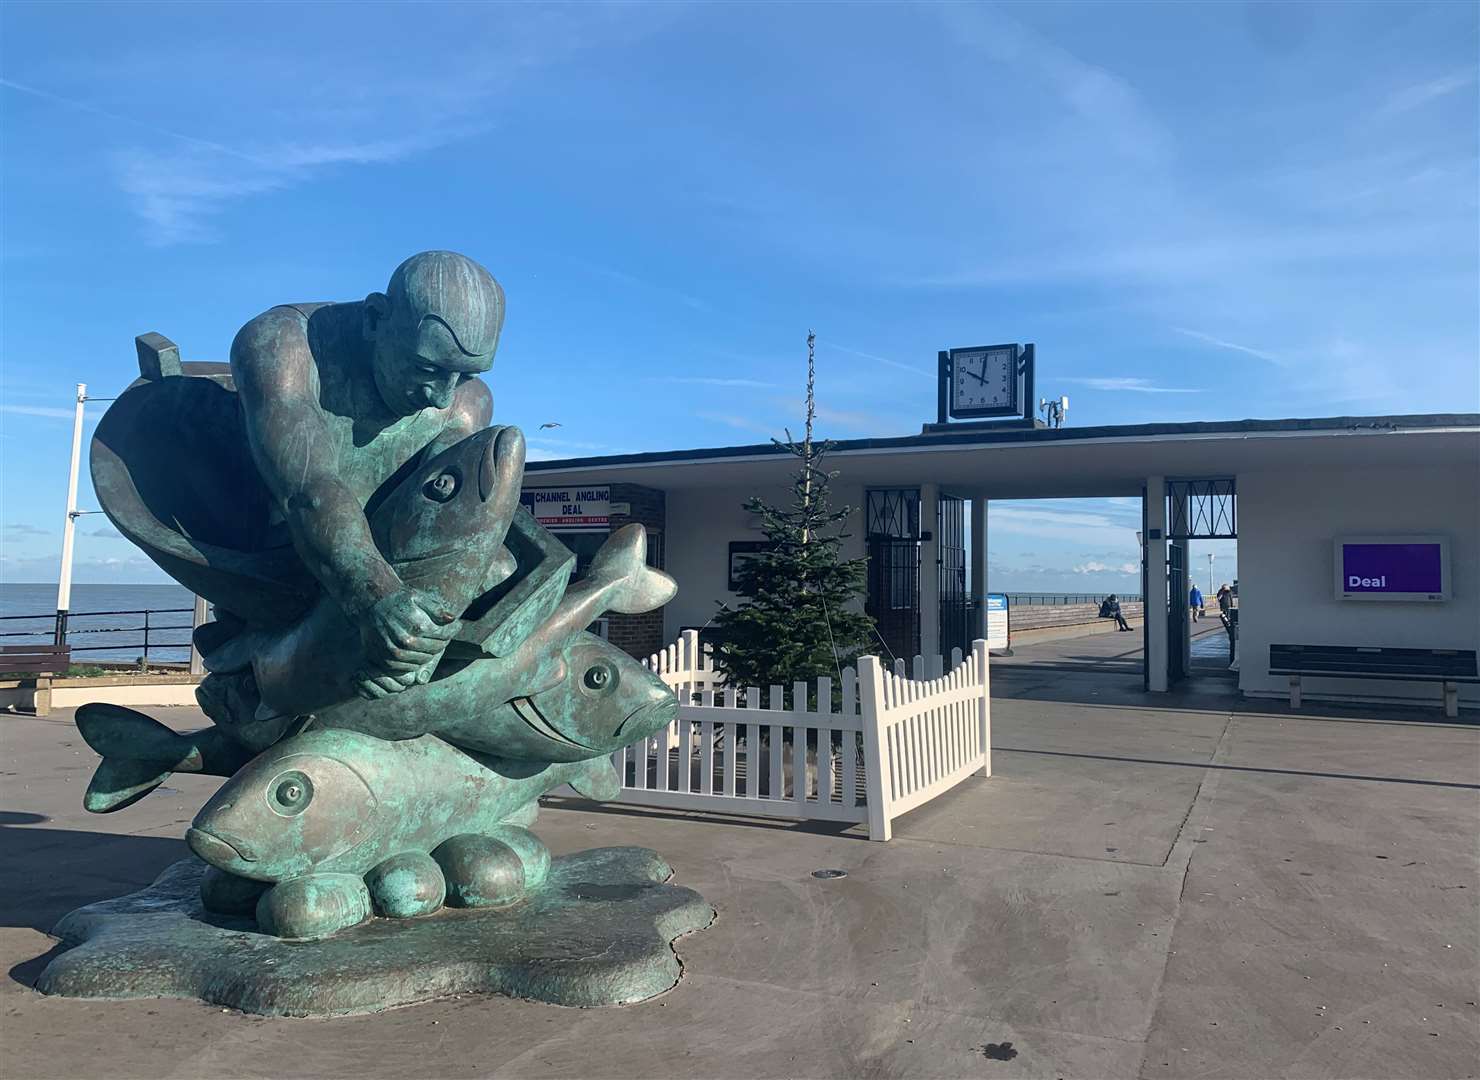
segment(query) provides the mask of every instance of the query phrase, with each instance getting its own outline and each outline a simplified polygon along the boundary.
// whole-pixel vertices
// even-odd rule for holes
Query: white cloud
[[[830,349],[873,361],[886,366],[914,374],[933,377],[938,373],[934,370],[885,357],[819,339],[817,344],[825,349]]]
[[[361,13],[361,22],[383,21],[384,48],[321,50],[312,29],[270,51],[245,42],[202,43],[192,56],[171,58],[172,79],[161,82],[151,104],[151,87],[134,85],[131,107],[104,109],[26,82],[0,80],[7,89],[104,120],[110,138],[90,140],[117,147],[120,135],[135,145],[104,150],[118,184],[147,228],[145,241],[160,246],[217,239],[216,217],[231,203],[316,181],[333,169],[370,166],[400,161],[492,130],[521,78],[585,52],[639,39],[675,18],[666,6],[588,5],[577,8],[504,7],[481,17],[464,8],[456,15],[426,14],[407,29],[400,14]],[[405,56],[442,45],[450,32],[476,64],[444,64],[433,73],[406,67]],[[139,118],[177,114],[181,87],[193,110],[218,117],[209,139],[185,127]],[[149,58],[118,55],[91,63],[89,73],[103,94],[114,94],[109,82]],[[46,67],[47,77],[66,78],[66,71]]]
[[[781,434],[773,428],[769,428],[749,417],[736,414],[701,411],[693,414],[699,418],[770,438]]]
[[[1057,381],[1086,386],[1091,389],[1103,391],[1118,391],[1161,394],[1171,393],[1175,394],[1200,393],[1204,391],[1194,388],[1181,388],[1160,386],[1144,378],[1122,377],[1059,377]]]
[[[690,376],[661,376],[646,378],[647,383],[700,385],[730,388],[744,388],[773,389],[777,387],[776,383],[743,378],[731,378]]]
[[[1392,94],[1384,104],[1375,111],[1374,119],[1388,119],[1424,105],[1431,101],[1466,88],[1476,80],[1477,74],[1474,69],[1450,74],[1421,83],[1403,88]]]
[[[75,408],[66,408],[43,406],[20,405],[5,403],[0,405],[0,412],[39,417],[72,420],[75,415]]]
[[[569,259],[571,263],[587,272],[639,290],[670,298],[696,311],[709,312],[713,310],[712,305],[701,299],[688,294],[647,280],[626,272],[580,259]]]
[[[1091,561],[1071,567],[1074,574],[1111,574],[1119,576],[1139,574],[1140,568],[1138,564],[1129,562],[1113,565],[1107,564],[1097,561]]]
[[[993,502],[989,504],[988,536],[990,545],[994,535],[1012,535],[1073,542],[1081,551],[1135,551],[1135,530],[1139,524],[1139,520],[1122,522],[1109,514],[1077,510],[1058,510],[1043,506],[1013,505]]]
[[[1272,353],[1256,348],[1220,339],[1201,331],[1180,327],[1172,327],[1176,332],[1219,348],[1240,352],[1273,362],[1280,362],[1279,357]]]
[[[1086,61],[1035,33],[1000,9],[983,5],[943,4],[929,8],[948,25],[954,46],[975,51],[988,61],[1017,68],[1017,78],[1042,83],[1090,129],[1116,148],[1123,157],[1144,162],[1158,161],[1170,156],[1174,143],[1168,131],[1128,81],[1105,68]]]

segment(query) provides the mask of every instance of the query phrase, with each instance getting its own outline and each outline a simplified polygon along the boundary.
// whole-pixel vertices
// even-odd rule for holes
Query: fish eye
[[[583,677],[583,683],[585,687],[593,691],[600,691],[606,689],[615,679],[615,673],[609,664],[599,663],[593,665],[586,670]]]
[[[269,805],[278,814],[284,816],[294,816],[306,809],[313,797],[313,786],[311,781],[303,772],[291,771],[280,775],[270,786]]]
[[[444,472],[428,482],[425,488],[425,492],[429,498],[439,502],[446,502],[454,496],[458,487],[458,478],[453,472]]]

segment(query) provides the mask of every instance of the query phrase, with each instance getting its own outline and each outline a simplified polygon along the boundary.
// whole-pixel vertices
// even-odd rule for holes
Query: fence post
[[[695,688],[692,684],[696,681],[702,666],[702,655],[699,644],[698,632],[694,630],[684,630],[680,634],[681,646],[679,661],[682,669],[689,677],[691,690]]]
[[[867,779],[867,805],[870,840],[889,841],[892,835],[888,798],[891,789],[889,755],[884,744],[885,716],[883,701],[883,672],[878,656],[863,656],[858,661],[858,687]]]
[[[976,666],[981,692],[979,703],[979,739],[983,755],[983,764],[977,775],[987,777],[992,776],[991,753],[990,684],[988,647],[984,640],[978,639],[972,642],[972,651]]]

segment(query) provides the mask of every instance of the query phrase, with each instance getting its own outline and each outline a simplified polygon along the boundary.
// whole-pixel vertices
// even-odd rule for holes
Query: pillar
[[[983,497],[973,497],[970,502],[970,523],[971,543],[970,564],[972,585],[971,589],[975,604],[973,608],[970,639],[985,639],[987,635],[986,594],[989,590],[987,569],[988,549],[988,500]]]
[[[938,508],[939,484],[925,483],[920,486],[920,525],[922,537],[920,555],[920,654],[926,658],[938,655],[940,651],[939,513]]]
[[[1146,534],[1144,540],[1146,594],[1144,598],[1145,636],[1145,658],[1148,689],[1153,692],[1165,692],[1168,688],[1168,624],[1166,614],[1167,583],[1166,574],[1166,535],[1167,527],[1165,478],[1160,475],[1147,478],[1145,493]]]
[[[206,623],[209,619],[209,615],[206,598],[196,595],[194,602],[192,624],[192,642],[189,659],[189,673],[194,674],[204,674],[205,670],[201,654],[194,644],[194,630]]]

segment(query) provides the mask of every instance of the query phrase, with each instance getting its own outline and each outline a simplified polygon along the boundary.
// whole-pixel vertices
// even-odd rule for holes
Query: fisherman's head
[[[395,270],[385,293],[372,293],[365,300],[363,329],[370,346],[375,385],[387,407],[397,415],[411,415],[427,407],[448,408],[458,384],[490,369],[504,318],[504,292],[487,270],[465,256],[445,251],[429,251],[410,257]]]

